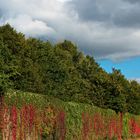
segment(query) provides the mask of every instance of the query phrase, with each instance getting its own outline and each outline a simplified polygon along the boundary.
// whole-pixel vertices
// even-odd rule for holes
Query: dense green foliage
[[[9,24],[0,27],[0,91],[4,92],[6,88],[16,89],[24,91],[40,93],[40,94],[49,95],[62,99],[64,101],[72,101],[91,104],[104,108],[109,108],[114,110],[117,112],[128,112],[138,114],[140,114],[140,85],[135,81],[128,81],[122,74],[119,70],[113,69],[111,74],[106,72],[95,62],[94,58],[90,56],[86,56],[77,49],[76,45],[69,41],[66,41],[55,44],[51,44],[48,40],[47,42],[39,40],[40,39],[30,38],[26,39],[22,33],[17,33]]]

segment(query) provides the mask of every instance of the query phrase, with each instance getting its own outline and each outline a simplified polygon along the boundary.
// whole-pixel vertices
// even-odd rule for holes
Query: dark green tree
[[[52,44],[48,41],[43,41],[38,39],[32,38],[26,39],[24,35],[15,31],[9,24],[0,27],[0,91],[2,95],[5,92],[7,88],[18,89],[18,90],[27,91],[49,95],[59,98],[65,101],[71,101],[82,102],[92,104],[104,108],[109,108],[114,110],[118,113],[119,112],[128,112],[137,114],[140,113],[140,84],[135,81],[129,82],[123,75],[120,70],[115,69],[109,74],[104,70],[98,64],[93,57],[89,56],[85,56],[82,52],[80,52],[75,44],[70,41],[65,40],[65,41],[56,44]]]

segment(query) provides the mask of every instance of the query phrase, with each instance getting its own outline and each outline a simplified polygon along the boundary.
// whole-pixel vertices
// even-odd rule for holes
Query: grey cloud
[[[70,0],[67,2],[61,2],[57,0],[29,0],[0,0],[0,25],[4,24],[8,22],[13,26],[19,31],[24,33],[28,36],[32,36],[41,38],[46,39],[51,39],[54,41],[61,41],[65,39],[72,40],[78,45],[80,50],[82,50],[87,54],[93,55],[98,59],[111,59],[115,60],[122,59],[135,56],[140,56],[140,29],[139,25],[140,21],[138,17],[140,12],[137,4],[132,3],[125,0],[119,0],[115,1],[111,0]]]
[[[138,0],[123,0],[134,4],[136,3],[140,3],[140,1]]]
[[[113,21],[115,25],[125,27],[135,28],[139,28],[140,26],[140,11],[139,7],[134,7],[136,8],[132,8],[128,10],[120,9],[121,10],[117,12],[112,18]]]
[[[73,7],[76,12],[77,10],[80,19],[85,20],[94,20],[103,21],[109,18],[110,16],[110,14],[105,11],[103,11],[102,6],[101,8],[98,2],[100,0],[73,0],[75,1],[71,1],[70,4],[72,4]]]
[[[78,13],[80,19],[84,21],[91,21],[96,22],[96,21],[105,23],[109,25],[113,25],[112,24],[116,26],[128,27],[135,28],[140,26],[140,11],[139,7],[140,5],[135,2],[140,3],[140,1],[138,0],[119,0],[115,1],[109,0],[103,1],[105,0],[74,0],[69,4],[73,5],[73,9]]]

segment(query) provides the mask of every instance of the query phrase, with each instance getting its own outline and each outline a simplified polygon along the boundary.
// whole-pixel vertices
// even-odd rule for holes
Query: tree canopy
[[[121,71],[113,68],[112,73],[108,73],[103,69],[96,62],[94,58],[90,56],[86,56],[81,52],[80,52],[75,44],[70,41],[65,40],[65,41],[54,44],[48,41],[43,41],[38,39],[32,38],[27,38],[21,33],[19,33],[15,30],[8,24],[0,27],[0,93],[4,93],[8,87],[9,88],[37,93],[54,96],[61,99],[65,101],[72,101],[93,104],[100,107],[113,109],[117,112],[128,112],[136,114],[140,114],[140,84],[135,81],[130,81],[125,78]]]

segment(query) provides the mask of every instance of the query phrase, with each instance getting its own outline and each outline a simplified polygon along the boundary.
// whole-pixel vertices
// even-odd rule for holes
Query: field
[[[113,140],[118,139],[118,140],[131,138],[136,139],[140,134],[140,116],[135,116],[131,114],[116,114],[114,111],[100,108],[86,104],[70,102],[64,102],[58,99],[48,96],[43,96],[39,94],[28,93],[17,91],[10,90],[5,96],[3,100],[3,104],[0,109],[0,120],[1,140],[47,140],[91,140]]]

